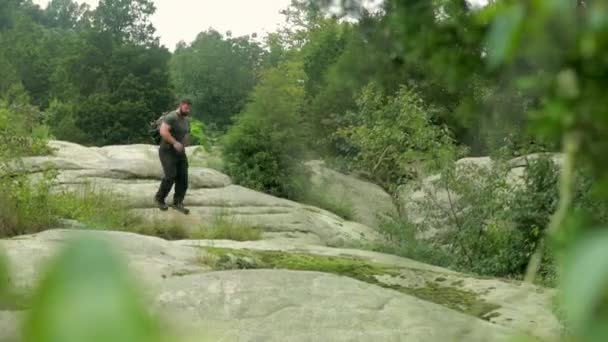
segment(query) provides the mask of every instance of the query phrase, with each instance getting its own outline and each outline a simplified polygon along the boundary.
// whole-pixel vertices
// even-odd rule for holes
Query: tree
[[[344,149],[343,155],[350,155],[349,165],[352,169],[362,172],[395,196],[397,188],[411,180],[419,178],[423,174],[428,174],[429,170],[438,169],[439,162],[453,161],[459,153],[447,128],[435,125],[432,121],[433,113],[436,109],[424,103],[416,92],[403,88],[398,91],[394,97],[385,97],[375,84],[370,84],[362,92],[357,101],[357,110],[347,114],[333,138],[340,140]]]
[[[101,0],[94,14],[94,25],[100,32],[109,32],[113,38],[120,42],[129,42],[139,44],[151,44],[158,43],[158,38],[153,37],[155,29],[148,18],[155,13],[156,8],[151,0]]]
[[[148,142],[147,130],[149,122],[158,117],[159,113],[169,110],[174,105],[175,97],[169,85],[169,77],[168,62],[171,54],[164,48],[139,46],[128,44],[112,47],[111,56],[99,66],[99,79],[95,82],[91,82],[92,75],[78,80],[83,83],[82,92],[76,110],[76,126],[87,134],[87,143],[99,145],[126,143],[137,143]],[[91,56],[97,56],[106,52],[98,51]],[[102,62],[94,57],[93,61]]]
[[[306,188],[308,178],[302,161],[305,151],[305,142],[301,128],[298,124],[304,100],[305,74],[300,63],[288,62],[264,72],[261,80],[251,95],[251,100],[244,111],[239,117],[235,125],[231,127],[224,139],[224,151],[223,155],[227,171],[237,183],[278,196],[297,199]]]
[[[74,29],[81,24],[81,20],[85,19],[90,9],[87,4],[79,4],[71,0],[52,0],[47,6],[44,12],[46,19],[45,26],[66,29]]]
[[[217,126],[222,129],[231,123],[232,117],[242,111],[247,101],[249,94],[257,82],[265,55],[262,48],[248,37],[226,38],[216,31],[210,30],[198,35],[195,41],[188,46],[182,45],[176,50],[171,61],[171,68],[173,80],[177,93],[181,97],[187,97],[193,100],[195,115],[206,122]]]

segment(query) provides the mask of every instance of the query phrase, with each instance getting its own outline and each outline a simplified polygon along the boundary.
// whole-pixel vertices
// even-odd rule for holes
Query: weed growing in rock
[[[226,213],[219,213],[213,218],[209,224],[205,224],[193,232],[192,238],[198,239],[219,240],[248,241],[254,241],[262,239],[262,234],[261,230],[257,228],[240,221]]]

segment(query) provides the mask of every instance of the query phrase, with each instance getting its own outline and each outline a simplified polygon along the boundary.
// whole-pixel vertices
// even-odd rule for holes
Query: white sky
[[[231,31],[235,37],[255,33],[262,36],[266,33],[275,31],[284,21],[284,17],[279,12],[290,4],[291,0],[154,0],[157,10],[151,20],[156,28],[162,44],[172,50],[181,39],[189,43],[196,39],[197,34],[211,27],[222,33]],[[87,2],[92,8],[96,7],[99,0],[84,0],[76,2]],[[34,0],[34,2],[44,7],[50,0]],[[488,0],[468,0],[472,3],[479,4],[485,4]]]
[[[222,33],[232,30],[233,36],[240,36],[255,33],[259,35],[274,31],[284,22],[284,18],[279,12],[290,4],[291,0],[154,0],[157,10],[151,20],[156,28],[162,44],[172,50],[181,39],[189,43],[195,39],[197,34],[211,27]],[[76,2],[84,2],[90,4],[93,9],[100,0],[84,0]],[[44,7],[50,0],[34,0],[34,2]]]

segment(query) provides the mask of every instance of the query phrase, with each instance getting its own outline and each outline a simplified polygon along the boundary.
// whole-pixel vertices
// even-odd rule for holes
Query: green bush
[[[45,155],[50,152],[47,143],[50,136],[50,131],[43,123],[43,114],[35,107],[17,103],[8,103],[0,100],[0,165],[6,167],[8,161],[18,157],[25,156]]]
[[[191,139],[191,145],[202,146],[207,150],[210,150],[211,148],[210,142],[207,136],[206,128],[205,124],[201,121],[196,119],[192,119],[190,124],[191,126],[191,131],[190,135]]]
[[[137,226],[142,224],[142,220],[129,212],[129,207],[125,200],[110,192],[90,186],[78,190],[68,191],[67,190],[54,192],[49,198],[49,202],[52,208],[54,216],[64,219],[69,219],[77,221],[83,224],[89,228],[98,229],[109,229],[131,231]]]
[[[35,233],[53,226],[56,222],[51,199],[50,186],[51,175],[47,173],[42,180],[36,181],[29,180],[25,175],[16,175],[8,177],[4,177],[0,179],[0,186],[4,190],[0,194],[0,237],[10,237],[19,235]]]
[[[76,116],[77,105],[70,103],[66,103],[56,100],[51,101],[49,108],[46,111],[47,116],[45,120],[48,126],[49,126],[54,137],[60,140],[78,143],[82,143],[86,142],[87,136],[77,125]]]
[[[250,103],[224,138],[224,146],[223,155],[226,171],[238,184],[274,195],[293,199],[298,197],[308,185],[308,179],[302,159],[305,148],[302,128],[298,126],[299,118],[304,95],[303,81],[305,77],[300,65],[295,63],[281,65],[268,71],[264,74],[260,83],[254,90]]]
[[[467,164],[453,165],[444,169],[439,180],[432,188],[426,188],[426,196],[416,204],[426,219],[421,222],[414,222],[407,217],[389,222],[381,227],[389,243],[382,249],[426,262],[482,275],[521,278],[524,274],[530,258],[538,246],[557,207],[559,168],[549,155],[537,155],[528,159],[526,170],[521,179],[508,179],[511,167],[508,161],[497,159],[488,167]],[[605,221],[608,211],[604,205],[593,199],[589,184],[593,183],[586,174],[581,172],[578,178],[574,210],[585,212],[587,217],[593,217],[595,225]],[[547,244],[541,266],[540,274],[544,283],[553,284],[555,280],[554,244]],[[430,238],[420,238],[430,230],[437,229],[437,234]]]
[[[357,101],[358,111],[347,113],[333,138],[341,140],[342,152],[351,170],[360,171],[393,194],[400,185],[417,177],[420,172],[436,167],[435,162],[454,158],[458,152],[450,133],[445,127],[435,125],[432,121],[436,109],[425,104],[417,93],[411,89],[403,88],[394,96],[387,97],[373,84],[369,84],[363,91]]]
[[[36,182],[23,173],[20,157],[49,154],[48,142],[49,132],[46,126],[42,125],[42,114],[34,107],[16,102],[9,103],[0,101],[0,187],[2,191],[0,195],[0,236],[4,237],[37,232],[53,224],[52,208],[49,203],[50,189],[53,172],[44,173]]]

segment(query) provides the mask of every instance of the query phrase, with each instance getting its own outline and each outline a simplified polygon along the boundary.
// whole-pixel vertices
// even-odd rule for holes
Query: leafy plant
[[[305,77],[299,63],[286,63],[265,72],[259,85],[255,88],[250,102],[235,124],[225,136],[223,144],[224,148],[223,154],[226,172],[239,184],[274,195],[289,198],[296,198],[306,187],[308,180],[305,167],[302,161],[305,149],[305,144],[302,131],[298,125],[304,94],[303,84]]]
[[[128,270],[118,255],[111,251],[106,242],[95,240],[80,240],[68,244],[65,249],[53,263],[32,296],[31,307],[26,316],[23,331],[23,341],[41,342],[50,341],[129,341],[163,341],[160,328],[145,309],[138,289],[132,281]]]
[[[372,84],[365,88],[357,101],[358,111],[350,112],[334,136],[335,139],[342,139],[351,151],[344,151],[346,155],[350,155],[350,168],[362,172],[393,194],[399,186],[417,177],[421,171],[432,169],[436,161],[453,159],[459,152],[447,129],[432,123],[434,107],[425,105],[417,93],[404,87],[393,97],[385,97],[377,87]]]

